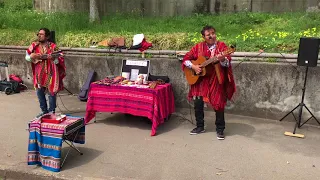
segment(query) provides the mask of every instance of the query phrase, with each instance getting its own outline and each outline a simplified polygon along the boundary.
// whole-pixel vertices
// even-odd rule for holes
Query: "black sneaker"
[[[194,135],[205,132],[205,131],[204,127],[198,127],[194,128],[191,132],[190,130],[190,135]]]
[[[223,131],[219,131],[218,133],[217,131],[217,139],[220,140],[224,140],[225,138]]]

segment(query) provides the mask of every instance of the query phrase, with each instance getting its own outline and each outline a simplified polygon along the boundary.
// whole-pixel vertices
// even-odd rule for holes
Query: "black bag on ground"
[[[165,83],[169,83],[170,81],[169,77],[167,76],[158,76],[152,75],[149,73],[148,77],[148,81],[156,81],[160,79],[164,81]]]
[[[20,87],[18,82],[14,81],[10,81],[2,80],[4,81],[0,81],[0,91],[2,91],[6,93],[4,94],[10,95],[12,93],[20,93]]]
[[[80,90],[78,97],[80,101],[87,101],[88,97],[88,96],[90,85],[94,80],[96,73],[95,71],[89,71],[86,82],[85,83]]]
[[[9,95],[13,93],[20,93],[20,87],[19,85],[20,83],[16,81],[12,80],[10,80],[8,68],[8,64],[9,63],[0,61],[0,67],[4,67],[6,72],[6,76],[7,78],[3,80],[0,78],[0,91],[4,92],[5,94]],[[1,74],[0,76],[1,77]]]

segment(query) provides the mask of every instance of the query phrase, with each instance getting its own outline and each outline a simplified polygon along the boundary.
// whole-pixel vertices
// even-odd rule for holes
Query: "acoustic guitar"
[[[197,60],[191,60],[192,64],[195,65],[201,65],[202,69],[201,73],[197,74],[193,69],[189,68],[184,68],[184,72],[188,83],[191,85],[195,84],[198,81],[199,77],[204,76],[207,74],[206,66],[212,63],[216,65],[214,66],[221,65],[216,63],[220,62],[216,56],[211,58],[207,59],[203,56],[199,56]],[[235,46],[231,45],[227,50],[223,51],[221,55],[224,57],[234,52],[235,52]],[[216,72],[218,69],[219,68],[215,68]],[[217,75],[220,75],[220,73],[217,73]]]
[[[47,54],[40,55],[42,56],[38,59],[36,59],[32,60],[32,63],[36,64],[42,61],[43,60],[47,60],[49,56],[50,55],[52,55],[50,56],[54,59],[58,57],[62,57],[65,55],[61,52],[63,51],[57,51],[50,54]]]

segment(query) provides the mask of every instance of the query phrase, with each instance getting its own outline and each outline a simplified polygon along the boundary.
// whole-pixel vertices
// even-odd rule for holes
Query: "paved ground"
[[[207,132],[200,135],[192,136],[187,133],[195,126],[182,117],[190,119],[190,110],[181,110],[176,114],[172,116],[170,120],[158,128],[158,136],[150,137],[151,124],[146,119],[135,117],[129,117],[121,114],[99,113],[96,123],[89,124],[86,128],[86,145],[77,145],[85,155],[80,156],[74,151],[69,155],[64,167],[60,173],[53,173],[36,166],[28,166],[26,162],[28,135],[27,122],[35,116],[39,111],[37,99],[33,91],[28,91],[20,94],[6,95],[0,92],[0,112],[1,116],[0,137],[0,177],[4,177],[16,179],[34,179],[38,178],[49,179],[125,179],[160,180],[181,179],[185,180],[192,179],[251,179],[255,180],[286,179],[298,179],[315,180],[320,178],[320,131],[318,127],[305,126],[297,131],[306,135],[305,139],[294,138],[282,135],[286,131],[292,131],[294,123],[289,119],[283,122],[232,115],[227,115],[226,139],[222,141],[216,140],[213,120],[214,114],[206,111]],[[76,96],[61,95],[58,101],[58,105],[62,111],[72,111],[74,115],[84,115],[85,103],[78,101]],[[68,149],[64,147],[63,154]]]

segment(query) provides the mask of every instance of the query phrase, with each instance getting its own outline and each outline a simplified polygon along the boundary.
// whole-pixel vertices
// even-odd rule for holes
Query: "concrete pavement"
[[[119,179],[163,180],[180,179],[186,180],[193,179],[256,179],[263,180],[278,179],[300,179],[313,180],[320,179],[320,127],[304,125],[302,129],[298,129],[297,133],[302,133],[307,137],[303,139],[295,138],[282,135],[286,131],[293,131],[294,122],[289,118],[282,122],[274,120],[261,119],[227,114],[226,138],[223,142],[216,139],[212,112],[206,112],[205,116],[207,133],[192,136],[187,133],[194,127],[186,118],[190,119],[190,109],[181,109],[166,122],[159,127],[156,136],[150,138],[151,125],[147,119],[137,117],[127,116],[121,114],[99,113],[97,117],[97,123],[90,123],[86,128],[86,143],[82,145],[75,144],[85,155],[80,156],[72,150],[61,172],[55,173],[45,170],[37,166],[28,166],[26,161],[28,142],[27,122],[33,118],[39,111],[38,103],[34,91],[27,91],[19,94],[7,95],[0,93],[0,140],[0,178],[15,179]],[[77,97],[63,94],[58,97],[58,106],[63,112],[68,111],[75,115],[84,116],[86,103],[78,101]],[[67,150],[67,145],[62,151],[63,156]]]

